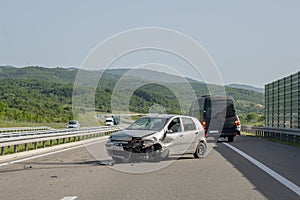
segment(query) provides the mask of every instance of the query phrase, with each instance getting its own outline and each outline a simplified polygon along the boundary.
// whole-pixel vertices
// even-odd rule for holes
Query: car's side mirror
[[[166,138],[167,134],[169,134],[173,133],[173,130],[166,130],[163,136],[162,140],[164,140]]]

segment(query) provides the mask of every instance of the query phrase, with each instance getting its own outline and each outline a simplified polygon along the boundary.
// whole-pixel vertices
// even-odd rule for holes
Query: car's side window
[[[174,133],[175,132],[181,132],[180,118],[174,118],[170,123],[168,127],[168,130],[170,130]]]
[[[197,129],[195,124],[193,120],[190,118],[182,118],[183,125],[184,129],[184,131],[188,131],[195,130]]]

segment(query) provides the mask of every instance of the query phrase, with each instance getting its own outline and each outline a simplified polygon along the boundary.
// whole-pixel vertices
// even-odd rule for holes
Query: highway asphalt
[[[195,159],[191,156],[185,156],[178,159],[171,159],[157,163],[135,163],[117,164],[113,166],[99,165],[112,160],[106,155],[103,138],[85,147],[82,146],[32,159],[22,160],[0,167],[0,199],[6,200],[27,199],[61,200],[86,199],[192,199],[293,199],[300,199],[298,195],[286,186],[228,147],[228,144],[239,149],[256,160],[264,164],[296,185],[300,186],[300,148],[279,144],[256,138],[240,136],[232,143],[228,143],[222,140],[216,144],[212,151],[203,159]]]

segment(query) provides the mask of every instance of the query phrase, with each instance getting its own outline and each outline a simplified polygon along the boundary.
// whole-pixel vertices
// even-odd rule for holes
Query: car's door
[[[182,148],[184,151],[184,153],[193,153],[197,144],[197,134],[199,134],[199,133],[195,124],[192,118],[186,117],[182,117],[183,131],[183,139]]]
[[[170,152],[169,151],[170,156],[172,153],[173,155],[182,154],[183,150],[183,136],[182,125],[180,117],[176,117],[169,122],[166,127],[166,135],[163,140],[165,148],[167,148]]]

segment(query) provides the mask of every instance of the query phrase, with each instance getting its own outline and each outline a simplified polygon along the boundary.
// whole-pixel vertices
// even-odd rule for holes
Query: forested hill
[[[73,86],[78,70],[75,68],[55,68],[33,67],[18,68],[6,66],[0,67],[0,122],[6,120],[12,120],[32,122],[65,122],[72,118],[72,98]],[[130,100],[130,110],[134,112],[148,112],[150,107],[156,104],[163,105],[168,113],[180,113],[179,104],[174,94],[166,87],[156,84],[148,84],[136,90]],[[262,113],[263,94],[249,90],[226,87],[227,94],[235,98],[237,111],[242,118],[249,112]],[[97,90],[96,99],[96,109],[101,112],[110,112],[110,97],[116,83],[128,70],[124,69],[120,70],[107,70],[100,81],[101,87]],[[205,84],[191,80],[191,84],[198,96],[209,94]],[[182,83],[176,81],[178,77],[166,74],[161,75],[167,80],[172,80],[176,86],[180,91]],[[131,76],[132,81],[138,81],[148,78],[140,76],[144,73],[141,69],[137,76]],[[147,72],[155,77],[155,73],[162,73],[160,72]],[[87,71],[87,75],[93,76],[93,72]]]
[[[49,68],[34,66],[27,67],[21,68],[17,68],[10,66],[0,66],[0,80],[7,79],[19,80],[22,79],[36,80],[40,80],[58,83],[73,83],[75,79],[78,69],[74,68]]]
[[[257,92],[262,93],[264,93],[264,89],[263,88],[259,88],[247,85],[237,84],[229,84],[231,85],[227,85],[232,88],[243,89]]]

